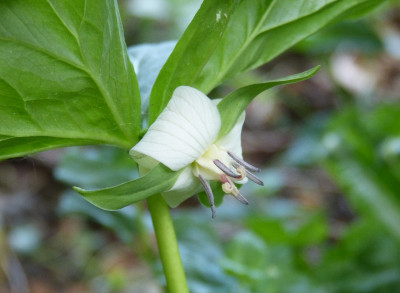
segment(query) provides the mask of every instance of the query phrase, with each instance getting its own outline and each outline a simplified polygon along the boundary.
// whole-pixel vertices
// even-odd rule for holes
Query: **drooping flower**
[[[213,101],[200,91],[194,88],[186,86],[176,88],[167,106],[151,126],[140,142],[131,149],[130,154],[137,163],[142,174],[146,173],[160,162],[175,172],[181,170],[181,174],[171,189],[163,193],[164,198],[170,206],[175,207],[192,195],[204,189],[209,199],[212,211],[212,216],[215,217],[214,197],[209,182],[213,180],[221,182],[223,191],[233,196],[246,205],[248,201],[241,195],[235,183],[244,184],[249,179],[262,186],[263,182],[252,173],[260,170],[242,160],[241,134],[245,113],[242,114],[230,132],[222,138],[218,137],[221,126],[221,120],[217,105],[218,101]]]

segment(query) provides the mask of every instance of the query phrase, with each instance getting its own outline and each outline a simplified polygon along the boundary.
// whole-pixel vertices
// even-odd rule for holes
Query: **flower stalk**
[[[150,212],[157,241],[159,252],[161,259],[166,280],[168,292],[173,293],[189,293],[188,287],[180,255],[176,236],[169,208],[162,196],[158,194],[152,196],[147,199],[148,205]]]

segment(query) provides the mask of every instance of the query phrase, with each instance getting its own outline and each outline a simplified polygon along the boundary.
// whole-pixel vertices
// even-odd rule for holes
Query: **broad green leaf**
[[[106,143],[128,148],[136,143],[140,127],[140,97],[136,77],[127,53],[117,5],[117,1],[75,0],[15,0],[0,2],[0,159],[3,159],[63,146]]]
[[[297,43],[331,23],[337,21],[346,16],[351,16],[359,10],[364,11],[378,5],[382,0],[245,0],[241,1],[227,0],[205,0],[202,6],[178,43],[173,52],[158,76],[151,94],[150,121],[152,123],[168,102],[174,89],[182,84],[195,87],[207,94],[214,88],[228,78],[245,71],[261,66]]]
[[[159,164],[143,177],[115,186],[91,191],[82,189],[78,187],[74,187],[74,189],[93,205],[106,210],[114,210],[119,209],[144,199],[155,194],[160,193],[169,189],[172,187],[180,174],[180,172],[172,171],[163,165]]]
[[[317,73],[320,67],[318,66],[307,71],[264,83],[250,85],[239,89],[233,92],[227,96],[218,104],[218,108],[220,112],[221,118],[221,127],[219,137],[223,137],[232,129],[239,117],[243,112],[247,106],[257,95],[266,90],[279,85],[294,83],[300,81],[307,79],[311,77]]]
[[[193,20],[177,44],[157,78],[151,93],[149,113],[149,122],[153,123],[168,102],[175,88],[181,85],[186,85],[191,86],[198,73],[203,67],[218,45],[222,34],[226,29],[227,24],[233,8],[238,5],[236,0],[205,0]]]
[[[149,102],[151,90],[158,75],[161,69],[170,55],[176,44],[176,41],[169,41],[155,44],[144,44],[133,46],[128,48],[128,53],[131,61],[134,66],[138,81],[141,95],[141,110],[143,119],[148,119]]]
[[[84,188],[103,188],[119,184],[130,180],[139,176],[136,163],[132,160],[127,152],[119,148],[104,146],[97,146],[89,148],[75,147],[68,149],[62,157],[54,172],[55,177],[59,180],[69,185],[75,185]]]

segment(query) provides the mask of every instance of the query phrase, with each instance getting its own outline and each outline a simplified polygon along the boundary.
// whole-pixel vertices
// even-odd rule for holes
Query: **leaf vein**
[[[81,47],[80,42],[78,37],[65,22],[62,18],[61,16],[55,8],[53,4],[50,1],[52,0],[46,0],[46,1],[54,13],[60,21],[61,23],[71,35],[72,35],[76,42],[79,48]]]

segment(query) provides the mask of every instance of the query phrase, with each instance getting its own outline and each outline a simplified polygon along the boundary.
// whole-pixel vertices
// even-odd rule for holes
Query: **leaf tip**
[[[314,73],[312,74],[316,74],[321,68],[321,65],[318,65],[313,68],[309,70],[312,72]]]
[[[78,193],[82,195],[85,195],[83,194],[87,191],[81,188],[76,186],[71,187]]]

